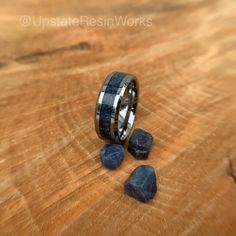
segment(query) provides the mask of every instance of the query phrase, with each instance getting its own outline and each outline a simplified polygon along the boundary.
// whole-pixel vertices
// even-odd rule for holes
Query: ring
[[[133,75],[125,73],[119,72],[113,72],[107,76],[101,89],[98,96],[95,115],[95,126],[98,137],[111,140],[117,143],[121,143],[125,141],[131,130],[135,119],[135,115],[137,107],[138,97],[138,83],[137,78]]]

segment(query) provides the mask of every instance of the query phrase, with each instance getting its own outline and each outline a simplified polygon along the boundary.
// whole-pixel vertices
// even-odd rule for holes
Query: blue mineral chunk
[[[153,136],[149,133],[139,128],[135,129],[130,138],[128,142],[128,149],[129,151],[136,159],[143,160],[147,159],[151,149],[153,141]]]
[[[126,181],[124,187],[125,192],[130,196],[142,202],[147,202],[154,198],[155,195],[157,191],[157,187],[156,176],[154,168],[150,166],[146,165],[141,165],[134,170]]]
[[[102,149],[100,154],[101,160],[103,165],[109,169],[115,169],[119,166],[120,166],[124,158],[124,149],[122,145],[118,144],[106,144]]]

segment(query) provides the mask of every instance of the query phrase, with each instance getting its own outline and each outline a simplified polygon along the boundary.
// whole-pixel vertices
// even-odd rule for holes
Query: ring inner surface
[[[136,85],[135,81],[132,81],[128,86],[125,91],[123,96],[121,96],[120,100],[120,104],[118,116],[118,135],[120,139],[121,140],[125,140],[128,135],[131,129],[134,122],[135,117],[135,113],[137,104],[137,94]]]

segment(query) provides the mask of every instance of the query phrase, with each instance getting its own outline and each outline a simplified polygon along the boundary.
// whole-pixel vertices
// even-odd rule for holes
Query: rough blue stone
[[[128,142],[128,149],[131,154],[137,159],[141,159],[142,160],[147,159],[151,149],[153,141],[153,136],[149,133],[139,128],[137,129],[135,129],[130,138]]]
[[[116,144],[106,144],[102,149],[100,154],[102,163],[104,166],[110,169],[115,169],[119,166],[120,166],[124,158],[124,149],[122,145]]]
[[[126,181],[124,187],[125,192],[130,196],[142,202],[147,202],[154,198],[155,195],[157,191],[157,184],[155,171],[153,167],[146,165],[141,165],[134,170]]]

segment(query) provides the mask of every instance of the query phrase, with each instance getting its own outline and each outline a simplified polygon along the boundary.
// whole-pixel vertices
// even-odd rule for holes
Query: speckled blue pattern
[[[106,144],[102,149],[100,154],[101,160],[103,165],[109,169],[114,170],[112,169],[116,169],[119,165],[120,166],[124,158],[124,149],[122,145],[118,144]]]
[[[126,75],[125,73],[123,73],[117,72],[113,74],[109,81],[103,98],[102,105],[100,111],[100,121],[99,119],[100,134],[104,137],[109,139],[113,139],[112,138],[110,134],[110,123],[112,111],[113,108],[112,108],[116,93],[117,93],[119,86],[121,82]]]
[[[134,130],[128,142],[128,150],[135,158],[139,160],[143,160],[147,159],[151,149],[153,141],[153,136],[149,133],[142,129],[138,128]]]
[[[154,198],[155,195],[157,191],[157,187],[156,176],[154,168],[148,165],[141,165],[134,170],[126,181],[124,187],[125,192],[130,196],[142,202],[147,202]]]

